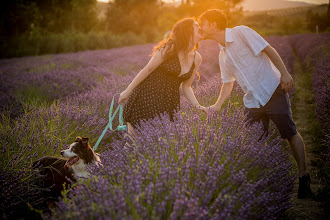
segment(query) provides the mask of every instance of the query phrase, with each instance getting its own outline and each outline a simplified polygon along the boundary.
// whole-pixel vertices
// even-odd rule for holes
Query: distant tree
[[[0,3],[0,34],[2,38],[8,36],[19,35],[29,30],[32,24],[37,25],[42,21],[40,11],[36,3],[25,0],[2,0]]]
[[[327,15],[328,19],[327,18],[328,21],[329,26],[330,24],[330,0],[329,0],[328,7]]]
[[[28,31],[33,27],[38,27],[42,30],[48,32],[62,32],[68,30],[73,30],[86,32],[93,28],[93,27],[97,21],[97,16],[95,10],[96,0],[1,0],[0,7],[0,21],[1,35],[4,36],[20,35]]]
[[[245,0],[190,0],[180,7],[182,7],[182,12],[185,14],[193,16],[197,16],[199,15],[207,9],[216,8],[220,9],[226,12],[227,12],[228,16],[230,16],[229,13],[235,13],[237,10],[237,5]]]
[[[330,22],[328,18],[328,13],[326,14],[320,14],[316,12],[314,13],[310,10],[308,10],[306,14],[306,19],[308,23],[308,29],[313,32],[317,31],[316,30],[316,27],[318,27],[318,30],[322,32],[323,31],[325,31],[329,26],[330,28]]]
[[[149,38],[153,37],[152,29],[156,29],[161,6],[159,0],[115,0],[114,2],[110,2],[106,16],[107,22],[107,29],[113,32],[118,33],[133,32],[137,34],[146,34]]]
[[[76,30],[84,32],[88,32],[94,29],[98,22],[97,16],[96,5],[96,0],[71,0],[72,12],[70,16],[72,28]]]
[[[43,17],[43,21],[41,27],[51,32],[60,32],[64,30],[73,30],[85,32],[89,31],[93,26],[97,20],[97,17],[95,9],[96,4],[96,0],[30,0],[36,2],[38,6]]]
[[[245,0],[192,0],[193,3],[200,6],[200,5],[204,5],[204,7],[206,7],[219,8],[224,10],[233,9],[239,4],[243,2]]]

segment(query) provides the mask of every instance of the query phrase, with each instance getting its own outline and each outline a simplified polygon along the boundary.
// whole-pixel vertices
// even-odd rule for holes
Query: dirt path
[[[318,167],[316,166],[317,162],[320,158],[320,151],[317,150],[320,139],[319,134],[319,127],[315,113],[312,87],[311,82],[311,73],[305,70],[300,62],[296,61],[294,66],[294,70],[293,74],[295,83],[295,93],[292,108],[294,120],[297,126],[297,129],[302,136],[306,145],[307,163],[307,169],[309,172],[312,180],[311,187],[314,193],[323,187],[321,180],[318,174]],[[324,209],[321,203],[311,198],[307,199],[298,199],[297,195],[298,189],[298,178],[295,183],[293,195],[291,199],[293,206],[292,208],[288,210],[287,215],[289,219],[325,219]]]

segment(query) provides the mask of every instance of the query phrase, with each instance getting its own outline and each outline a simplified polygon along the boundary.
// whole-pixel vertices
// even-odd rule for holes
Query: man
[[[222,11],[215,9],[204,12],[200,17],[201,30],[206,39],[212,39],[217,41],[220,46],[219,60],[223,85],[222,85],[219,97],[214,105],[210,106],[210,110],[219,111],[222,105],[230,95],[233,87],[233,82],[236,80],[245,93],[243,100],[246,108],[247,120],[250,123],[262,121],[266,135],[267,134],[269,123],[271,119],[276,125],[283,139],[287,139],[289,143],[292,153],[298,165],[299,185],[298,194],[298,198],[306,198],[311,195],[310,182],[310,177],[306,170],[306,163],[305,146],[302,138],[298,132],[292,118],[290,105],[287,92],[293,87],[293,80],[286,68],[282,60],[274,48],[269,45],[262,37],[253,30],[245,26],[238,26],[231,29],[227,27],[227,21],[226,17]]]

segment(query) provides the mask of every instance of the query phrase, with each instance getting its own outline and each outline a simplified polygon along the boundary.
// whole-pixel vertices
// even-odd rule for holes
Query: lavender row
[[[37,87],[49,86],[49,91],[42,90],[46,97],[50,96],[59,101],[49,106],[36,108],[13,121],[9,118],[2,118],[1,137],[1,168],[6,173],[12,174],[15,170],[20,170],[22,174],[22,179],[29,179],[28,168],[31,162],[45,155],[58,155],[59,151],[72,142],[75,136],[89,136],[93,145],[108,122],[108,109],[112,97],[123,89],[132,79],[138,69],[145,65],[148,59],[148,55],[151,51],[152,45],[141,46],[105,51],[95,51],[55,56],[51,58],[43,57],[7,60],[1,61],[1,74],[16,94],[18,88],[26,82]],[[195,146],[201,144],[202,148],[212,148],[211,152],[218,148],[225,153],[216,159],[218,167],[223,162],[220,158],[228,158],[228,162],[223,163],[228,173],[231,169],[229,165],[235,167],[236,157],[231,154],[225,154],[233,147],[238,155],[243,156],[239,165],[246,170],[240,175],[237,170],[222,176],[217,176],[229,185],[237,175],[249,176],[243,185],[239,181],[236,188],[224,188],[223,193],[220,189],[212,194],[208,191],[196,191],[183,184],[180,174],[175,176],[182,187],[181,200],[170,197],[170,201],[178,212],[190,210],[187,205],[194,207],[198,210],[206,210],[205,216],[217,217],[216,208],[220,203],[219,210],[239,216],[249,215],[259,216],[261,212],[266,212],[270,216],[279,216],[288,205],[287,201],[292,185],[291,178],[289,174],[290,166],[286,157],[282,155],[278,142],[269,142],[268,146],[274,148],[274,152],[279,155],[278,161],[285,160],[280,172],[283,178],[278,178],[279,186],[286,185],[286,189],[277,189],[275,185],[262,192],[273,195],[260,197],[257,189],[263,189],[249,175],[254,172],[260,184],[268,184],[267,178],[274,182],[271,172],[262,173],[259,164],[254,171],[251,161],[265,160],[265,164],[271,158],[250,158],[245,153],[243,146],[265,145],[266,140],[260,143],[253,142],[253,136],[248,135],[249,131],[242,127],[243,116],[238,104],[232,95],[232,102],[227,113],[210,121],[206,130],[213,133],[203,133],[206,116],[192,112],[186,99],[182,99],[182,110],[179,115],[177,122],[187,127],[191,126],[190,141],[186,143],[178,142],[182,148],[178,149],[188,155],[187,160],[197,161],[191,152],[189,146]],[[205,42],[200,48],[204,62],[200,69],[203,80],[195,87],[197,98],[205,105],[213,104],[219,92],[221,81],[218,72],[217,55],[219,48],[213,42]],[[137,161],[131,157],[127,158],[129,152],[116,153],[123,148],[114,138],[115,134],[108,132],[103,140],[99,149],[104,152],[105,169],[112,169],[112,166],[117,167],[121,174],[131,178],[124,181],[128,184],[134,184],[135,175],[144,176],[144,173],[127,173]],[[246,199],[244,188],[254,189],[256,199],[247,207],[234,212],[232,207],[242,198]],[[153,143],[148,138],[136,144],[142,151],[146,145],[146,156],[141,151],[135,156],[153,158],[152,152],[158,153],[152,147]],[[169,132],[174,125],[168,122],[169,129],[162,135],[165,142],[172,143],[182,140],[185,133],[177,132],[174,136]],[[199,196],[208,192],[214,200],[219,197],[223,196],[228,199],[224,201],[219,199],[218,203],[209,199],[209,206],[202,203]],[[4,181],[2,187],[3,191],[21,191],[15,188],[20,186],[14,184],[10,181]],[[99,176],[111,182],[104,187],[116,187],[115,180],[110,173]],[[274,204],[274,198],[279,201],[279,209],[265,207],[259,210],[259,204]],[[6,201],[14,201],[7,206],[15,207],[16,193],[6,195]],[[187,161],[176,162],[177,169],[183,169]],[[146,132],[145,137],[156,138],[148,133],[148,129],[155,130],[154,128],[145,128],[140,132]],[[190,191],[197,193],[187,202],[186,193]],[[115,156],[118,165],[114,166],[107,159]],[[235,84],[235,93],[238,97],[242,95],[240,88]],[[168,209],[169,215],[177,216],[174,209]],[[129,193],[123,185],[121,189],[126,197]],[[27,194],[35,195],[35,191],[31,187]],[[152,125],[156,127],[163,126],[162,121]],[[216,142],[216,135],[223,138],[221,142]],[[194,139],[195,132],[200,133],[199,139]],[[88,205],[82,202],[81,206],[88,210]],[[231,132],[222,133],[224,126]],[[164,203],[165,199],[161,197],[157,203]],[[129,203],[134,201],[116,197]],[[168,185],[166,189],[172,190],[173,185]],[[169,149],[168,145],[164,144],[164,150]],[[126,65],[126,60],[130,65],[132,60],[133,66]],[[161,160],[157,163],[169,164]],[[242,161],[247,161],[245,169]],[[198,171],[194,171],[198,175],[203,175]],[[206,180],[204,175],[200,182]],[[156,174],[154,178],[161,180]],[[228,128],[233,125],[233,131]],[[193,178],[188,175],[183,178]],[[110,151],[113,147],[118,150]],[[239,191],[238,198],[234,197]],[[214,187],[218,187],[215,180]],[[231,119],[229,115],[236,116]],[[105,207],[97,205],[100,209]],[[6,206],[1,208],[6,211]],[[73,196],[72,201],[77,198]],[[208,168],[206,164],[204,170]],[[243,140],[239,139],[242,135]]]
[[[0,112],[10,111],[10,115],[14,118],[24,113],[24,105],[29,104],[49,104],[56,100],[69,97],[77,93],[83,93],[96,87],[106,79],[119,78],[123,75],[129,75],[141,68],[147,63],[149,54],[153,45],[148,45],[143,45],[118,49],[99,51],[93,51],[56,55],[48,55],[37,57],[32,57],[9,59],[0,61]]]
[[[166,211],[176,218],[175,210],[180,213],[193,205],[194,210],[207,210],[205,216],[217,216],[217,207],[221,212],[228,209],[225,213],[229,215],[244,216],[249,215],[258,216],[262,213],[271,216],[279,216],[288,206],[288,200],[293,182],[289,174],[291,166],[280,147],[278,141],[270,141],[267,147],[274,149],[271,154],[279,154],[278,158],[272,157],[284,166],[269,172],[284,175],[276,181],[285,181],[275,185],[289,187],[285,188],[267,191],[270,183],[274,183],[274,177],[269,176],[268,172],[261,172],[265,166],[254,164],[260,161],[268,164],[270,157],[266,157],[259,148],[264,148],[265,142],[256,143],[257,138],[249,133],[259,134],[257,129],[250,132],[246,128],[241,126],[243,122],[242,108],[235,110],[235,105],[229,106],[230,111],[217,118],[209,118],[207,124],[200,113],[190,112],[187,101],[183,99],[183,112],[180,112],[176,124],[172,124],[167,120],[153,122],[154,129],[147,124],[142,129],[144,139],[139,140],[133,149],[138,149],[143,152],[135,152],[133,157],[131,152],[123,151],[122,143],[110,139],[113,134],[108,133],[102,142],[103,148],[102,158],[104,165],[103,175],[98,175],[108,181],[109,181],[105,188],[117,187],[121,175],[132,179],[121,179],[126,184],[135,184],[136,175],[146,178],[144,171],[125,174],[134,167],[136,162],[146,158],[156,158],[165,151],[170,151],[172,144],[176,143],[179,148],[172,156],[178,155],[180,150],[186,155],[186,161],[179,161],[170,168],[175,170],[182,169],[186,166],[184,162],[191,160],[190,165],[196,164],[197,157],[193,157],[191,146],[201,145],[200,152],[205,150],[205,158],[198,159],[205,163],[203,171],[198,171],[195,176],[202,175],[209,168],[207,162],[211,162],[209,153],[215,152],[219,154],[212,163],[226,168],[226,173],[216,178],[223,178],[224,186],[235,183],[237,176],[243,175],[243,179],[252,174],[252,179],[243,180],[243,186],[239,181],[237,188],[241,194],[237,195],[236,186],[222,192],[223,187],[216,184],[211,192],[197,191],[195,197],[190,198],[183,197],[192,192],[192,188],[186,188],[181,179],[176,180],[180,191],[180,199],[171,198],[178,193],[165,190],[172,189],[172,185],[164,186],[164,194],[168,194],[174,208]],[[41,109],[26,115],[16,122],[14,127],[7,131],[5,140],[18,138],[15,143],[7,143],[2,160],[9,171],[22,167],[29,167],[28,163],[46,154],[54,154],[71,142],[70,137],[77,135],[92,136],[91,140],[93,144],[107,123],[107,107],[110,102],[110,98],[119,88],[113,85],[121,86],[118,81],[114,80],[106,83],[89,92],[81,94],[50,108]],[[207,82],[196,89],[198,98],[210,105],[208,97],[218,92],[219,77]],[[234,212],[232,206],[251,194],[244,195],[244,189],[253,190],[257,196],[263,187],[267,188],[261,195],[273,194],[272,196],[256,197],[249,206]],[[212,206],[204,208],[205,204],[198,202],[203,194],[211,196],[207,201],[212,204],[213,199],[225,197],[231,201],[220,200]],[[88,209],[93,200],[88,196],[85,203],[74,200],[80,198],[77,192],[70,203],[76,201],[83,210]],[[279,208],[275,210],[269,206],[261,208],[260,204],[274,204],[273,198],[282,202],[276,204]],[[128,195],[135,195],[130,192],[124,190],[124,197],[112,197],[116,202],[126,200]],[[106,191],[92,194],[94,190],[85,193],[96,198],[105,195],[110,195]],[[256,159],[254,152],[251,156],[246,150],[256,145],[260,147],[250,153],[257,151],[261,153]],[[158,164],[166,167],[170,162],[159,160]],[[167,126],[162,133],[156,132],[158,127]],[[113,206],[104,206],[97,203],[96,210]],[[157,202],[163,204],[168,202],[160,197]],[[122,83],[126,84],[131,80],[128,76]],[[241,163],[235,164],[240,155],[242,155]],[[65,212],[61,211],[64,216],[70,215],[71,211]],[[200,177],[200,182],[206,181],[205,175]],[[172,130],[181,125],[183,130]],[[246,169],[244,173],[239,173],[239,168]],[[163,178],[159,176],[154,176],[160,182]],[[213,182],[213,178],[208,181],[206,187]],[[227,162],[222,165],[223,159],[228,157]],[[231,167],[239,167],[231,173]],[[112,211],[104,210],[106,216]],[[99,188],[100,183],[96,182],[95,187]],[[127,189],[127,185],[123,185],[121,189]],[[14,155],[10,158],[6,158],[5,155]],[[65,204],[72,209],[78,208]],[[10,181],[5,187],[11,187]],[[185,213],[193,217],[194,213]],[[120,204],[113,208],[120,209]],[[163,142],[157,141],[159,136]],[[151,148],[157,144],[157,149]],[[114,176],[119,179],[110,179]],[[176,173],[177,178],[182,177]],[[115,169],[111,174],[110,169]],[[139,214],[144,213],[139,209]],[[132,199],[128,203],[136,201]],[[156,198],[159,193],[155,193]],[[232,199],[237,197],[237,201]],[[155,211],[155,215],[160,214]],[[133,214],[128,212],[128,216]]]
[[[330,33],[323,33],[318,35],[314,34],[302,34],[294,35],[290,37],[290,43],[297,54],[297,55],[303,63],[305,68],[312,68],[316,63],[316,62],[324,56],[325,49],[330,47]]]
[[[315,106],[315,110],[321,124],[324,129],[326,134],[330,134],[330,77],[330,56],[328,56],[318,61],[314,68],[314,71],[312,75],[312,83],[315,101],[316,105]]]
[[[60,156],[59,151],[64,149],[73,141],[76,136],[85,136],[90,137],[93,144],[101,133],[108,122],[107,114],[111,98],[120,88],[121,83],[128,83],[128,81],[117,80],[107,80],[104,84],[91,91],[80,94],[47,107],[41,107],[25,114],[13,121],[8,118],[3,117],[1,123],[0,136],[2,137],[0,141],[1,148],[0,163],[0,173],[4,179],[1,183],[1,190],[0,199],[5,202],[1,204],[1,213],[7,218],[19,218],[21,214],[29,210],[27,203],[38,209],[44,204],[41,194],[44,189],[39,189],[33,184],[34,179],[38,178],[38,173],[31,173],[30,167],[32,162],[46,155]],[[113,136],[109,133],[107,133],[100,148],[110,148]],[[13,210],[21,210],[17,213]],[[17,197],[22,198],[17,201]]]
[[[75,93],[82,93],[94,88],[105,79],[129,75],[133,75],[148,62],[149,55],[154,44],[142,45],[117,49],[98,51],[92,51],[55,55],[47,55],[36,57],[32,57],[9,59],[0,61],[0,112],[9,111],[12,119],[24,113],[24,109],[25,105],[30,104],[36,105],[51,104],[53,101],[71,96]],[[207,80],[212,76],[219,73],[218,57],[219,49],[218,44],[213,41],[203,41],[200,45],[199,51],[204,58],[199,70],[201,77],[201,81]],[[282,45],[282,40],[274,38],[269,38],[270,43],[276,47],[283,58],[288,67],[292,66],[291,56],[292,52],[283,50],[286,47]]]
[[[278,53],[281,57],[284,63],[287,68],[287,69],[290,74],[293,70],[293,66],[295,61],[295,55],[291,46],[290,41],[292,36],[269,36],[271,37],[267,37],[266,39],[270,45],[274,47],[277,51]]]
[[[304,34],[296,35],[291,38],[291,42],[293,47],[299,56],[305,67],[313,71],[312,78],[312,85],[314,94],[315,102],[315,111],[325,135],[324,140],[325,146],[329,146],[330,142],[330,138],[328,134],[330,133],[329,127],[330,127],[330,84],[329,85],[330,79],[330,33],[324,33],[319,35],[311,34]],[[328,147],[328,152],[330,149]]]
[[[66,199],[60,201],[53,217],[55,219],[80,218],[78,217],[104,219],[108,218],[177,219],[215,219],[232,217],[236,219],[256,218],[265,219],[277,219],[291,205],[287,202],[291,195],[294,178],[290,174],[292,166],[288,157],[288,152],[282,148],[278,138],[257,141],[261,131],[260,127],[249,128],[242,126],[244,118],[242,108],[235,109],[231,104],[228,111],[224,111],[221,115],[214,115],[202,120],[198,112],[179,112],[174,123],[165,116],[161,119],[156,119],[142,125],[140,129],[140,136],[133,143],[127,140],[131,146],[123,147],[124,142],[114,142],[111,146],[113,150],[107,150],[101,154],[104,167],[100,169],[91,169],[96,177],[69,193]]]

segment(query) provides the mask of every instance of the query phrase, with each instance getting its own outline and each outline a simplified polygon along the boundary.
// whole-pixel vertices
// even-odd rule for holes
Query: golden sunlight
[[[168,3],[173,3],[181,1],[182,0],[162,0],[163,2]],[[111,1],[114,1],[112,0],[97,0],[98,2],[102,2],[107,3]]]

